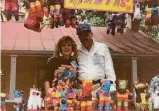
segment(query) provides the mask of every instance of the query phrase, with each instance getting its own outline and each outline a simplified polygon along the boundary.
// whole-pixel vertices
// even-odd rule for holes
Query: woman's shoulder
[[[47,60],[47,64],[57,63],[55,62],[59,61],[59,58],[55,57],[49,57]]]

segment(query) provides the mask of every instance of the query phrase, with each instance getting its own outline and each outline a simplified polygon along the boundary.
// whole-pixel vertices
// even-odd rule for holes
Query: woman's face
[[[71,55],[72,51],[72,46],[71,41],[67,41],[63,43],[62,42],[61,48],[62,50],[62,54],[65,56]]]

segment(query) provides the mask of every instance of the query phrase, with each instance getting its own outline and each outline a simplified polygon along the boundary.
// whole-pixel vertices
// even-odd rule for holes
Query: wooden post
[[[137,83],[137,59],[139,58],[135,57],[132,57],[132,68],[131,81],[132,83],[131,84],[132,86],[131,86],[133,89],[133,94],[135,98],[136,96],[136,95],[135,91],[133,87],[133,85],[136,81]]]
[[[10,55],[11,59],[11,64],[10,77],[10,89],[9,98],[10,100],[14,99],[14,95],[13,91],[15,90],[16,80],[16,61],[17,55]]]

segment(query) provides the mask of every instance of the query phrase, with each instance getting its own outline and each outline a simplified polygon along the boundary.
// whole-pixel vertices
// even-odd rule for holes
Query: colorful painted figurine
[[[20,20],[19,19],[18,11],[19,12],[18,0],[2,0],[5,1],[4,4],[5,2],[5,6],[4,13],[7,19],[7,21],[10,21],[13,14],[14,16],[16,21]]]
[[[0,104],[0,111],[6,111],[6,105],[5,100],[8,96],[8,94],[4,93],[0,93],[0,99],[1,97]]]
[[[57,29],[59,25],[62,26],[64,25],[63,20],[63,18],[61,12],[61,5],[60,4],[56,4],[55,7],[54,20],[54,25]]]
[[[74,105],[75,103],[74,102],[76,95],[75,97],[75,92],[73,88],[69,87],[67,90],[67,101],[68,105],[67,106],[67,110],[73,110]]]
[[[15,111],[22,111],[20,110],[25,111],[25,107],[26,103],[23,99],[23,91],[15,90],[14,91],[14,100],[15,106],[14,104]]]
[[[27,18],[24,23],[24,27],[26,27],[26,28],[37,32],[41,32],[41,30],[42,30],[40,26],[40,22],[44,21],[43,20],[44,13],[42,9],[43,6],[41,5],[43,4],[42,1],[43,0],[39,1],[41,0],[34,0],[30,2],[29,14]]]
[[[61,94],[61,102],[59,110],[60,108],[60,111],[66,111],[67,104],[66,97],[65,89],[63,87]]]
[[[27,106],[28,110],[33,109],[37,110],[35,109],[41,109],[42,105],[41,91],[40,91],[36,88],[34,87],[30,89],[30,92]]]
[[[99,101],[97,102],[99,103],[98,108],[99,111],[103,111],[104,108],[106,111],[110,111],[110,105],[111,97],[110,93],[111,81],[107,80],[103,80],[102,83],[101,90],[100,88],[97,92],[97,96]]]
[[[122,105],[124,107],[124,111],[128,111],[128,104],[129,96],[131,96],[131,92],[127,89],[127,81],[125,80],[118,80],[118,87],[116,95],[117,103],[117,111],[121,111],[122,109]]]
[[[54,5],[50,5],[49,7],[50,9],[50,14],[52,18],[54,16],[54,12],[55,8]]]
[[[142,19],[141,18],[140,5],[139,3],[138,3],[135,4],[134,19],[140,20],[138,19]]]
[[[70,111],[66,109],[67,105],[66,99],[61,99],[60,109],[59,107],[60,111]]]
[[[52,105],[54,108],[54,110],[58,110],[59,108],[60,101],[59,100],[59,96],[60,98],[59,91],[58,93],[55,89],[52,93]]]
[[[82,79],[82,86],[81,101],[81,110],[84,111],[91,111],[92,109],[92,93],[91,95],[92,87],[92,80],[88,79],[84,79],[83,81]]]
[[[147,110],[152,111],[152,102],[147,100],[150,98],[150,95],[145,92],[147,92],[148,84],[146,83],[135,83],[134,86],[136,93],[136,105],[135,103],[136,109],[138,111],[143,111]]]
[[[43,7],[44,14],[43,19],[42,26],[40,27],[52,28],[52,18],[49,13],[49,11],[47,7]]]
[[[112,14],[108,19],[108,23],[107,34],[109,34],[111,30],[111,34],[114,35],[115,35],[115,31],[117,27],[117,32],[119,33],[123,33],[124,31],[124,29],[126,26],[125,20],[126,18],[124,13],[121,13],[117,14]]]

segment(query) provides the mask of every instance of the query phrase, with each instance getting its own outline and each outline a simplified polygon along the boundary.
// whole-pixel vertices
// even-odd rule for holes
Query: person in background
[[[93,38],[93,34],[90,25],[86,23],[82,24],[79,24],[76,29],[78,37],[81,43],[82,43],[80,48],[79,49],[78,61],[79,67],[78,71],[79,73],[79,79],[82,80],[86,78],[88,79],[92,79],[93,80],[92,99],[95,99],[97,90],[100,88],[100,85],[101,80],[105,79],[105,78],[112,81],[113,83],[111,86],[111,91],[116,91],[116,87],[115,80],[116,82],[116,77],[115,73],[111,56],[108,48],[106,44],[93,41],[92,36]],[[98,83],[99,85],[97,85]]]

